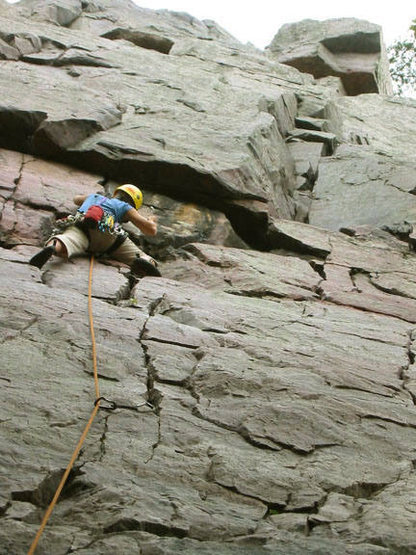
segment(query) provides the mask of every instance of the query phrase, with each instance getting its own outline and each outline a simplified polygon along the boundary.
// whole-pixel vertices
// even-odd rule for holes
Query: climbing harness
[[[94,256],[91,256],[90,261],[88,288],[88,310],[90,331],[92,346],[93,376],[94,377],[95,397],[94,406],[88,421],[76,446],[69,462],[57,488],[53,498],[45,513],[36,535],[30,547],[27,555],[33,555],[38,544],[40,538],[51,515],[80,451],[95,417],[99,409],[110,410],[112,411],[121,408],[136,410],[141,406],[149,406],[153,411],[154,407],[149,401],[136,406],[120,405],[100,395],[98,376],[96,344],[94,328],[92,305],[92,276],[94,260]]]
[[[47,245],[56,235],[62,234],[68,227],[76,226],[87,235],[90,241],[90,229],[98,229],[100,232],[107,233],[115,237],[115,241],[103,252],[99,256],[101,257],[109,255],[120,247],[128,237],[128,234],[118,222],[115,222],[114,217],[106,212],[98,205],[92,205],[85,214],[81,212],[77,211],[75,215],[70,215],[64,218],[56,220],[54,229],[46,242]],[[99,219],[88,217],[88,212],[92,209],[99,209],[102,213]],[[99,217],[99,210],[93,210],[92,213]]]
[[[74,225],[81,229],[83,231],[96,227],[99,231],[108,233],[112,235],[127,237],[127,233],[118,222],[115,222],[114,217],[110,214],[104,211],[103,210],[100,219],[96,219],[91,217],[87,217],[88,211],[85,213],[78,211],[73,215],[68,215],[67,217],[56,220],[54,228],[52,232],[52,236],[62,233],[66,229]]]

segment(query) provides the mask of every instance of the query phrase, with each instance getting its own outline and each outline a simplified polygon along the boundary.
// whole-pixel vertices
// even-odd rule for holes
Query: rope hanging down
[[[92,274],[94,259],[91,255],[90,263],[88,289],[88,307],[90,330],[92,345],[92,352],[94,376],[95,392],[96,400],[90,417],[86,425],[78,443],[73,453],[69,463],[63,475],[52,500],[45,513],[37,533],[28,552],[28,555],[33,555],[46,525],[55,506],[80,451],[94,419],[100,407],[100,402],[103,397],[100,397],[97,366],[96,345],[93,321],[92,304]]]

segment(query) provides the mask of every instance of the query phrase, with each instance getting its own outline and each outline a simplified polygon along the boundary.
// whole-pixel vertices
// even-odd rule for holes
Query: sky
[[[212,19],[243,43],[249,42],[262,49],[270,43],[278,30],[283,24],[296,22],[305,19],[323,20],[332,18],[353,17],[366,20],[381,26],[383,30],[384,40],[387,46],[396,39],[405,37],[412,20],[416,17],[416,7],[414,1],[402,0],[373,2],[366,0],[351,0],[338,2],[333,0],[260,0],[246,2],[240,0],[133,0],[138,6],[154,9],[167,9],[175,11],[184,11],[199,19]]]
[[[242,0],[133,0],[138,6],[154,9],[166,9],[186,12],[199,19],[212,19],[241,42],[245,43],[249,42],[258,48],[263,49],[270,43],[278,30],[283,24],[297,22],[303,19],[323,20],[332,18],[353,17],[366,20],[381,26],[383,30],[384,41],[387,46],[399,38],[404,38],[411,23],[412,19],[416,18],[416,8],[413,0],[380,1],[376,3],[368,0],[344,0],[340,2],[333,0],[257,0],[249,2]],[[18,0],[6,0],[14,4]]]

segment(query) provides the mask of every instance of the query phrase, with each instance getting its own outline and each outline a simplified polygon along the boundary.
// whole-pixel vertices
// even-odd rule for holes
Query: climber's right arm
[[[153,236],[157,233],[157,227],[156,216],[153,215],[146,218],[141,215],[136,209],[132,208],[127,211],[125,217],[126,221],[129,221],[142,231],[143,234]]]

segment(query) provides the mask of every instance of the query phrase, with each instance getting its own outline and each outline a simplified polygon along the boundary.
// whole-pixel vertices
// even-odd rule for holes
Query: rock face
[[[320,22],[312,20],[304,20],[298,23],[284,25],[275,36],[269,48],[278,61],[292,66],[317,78],[324,78],[328,76],[334,76],[339,77],[345,90],[348,95],[354,95],[377,92],[383,94],[392,94],[391,80],[388,71],[380,27],[366,21],[345,18]]]
[[[26,554],[96,401],[87,306],[89,259],[52,260],[40,271],[27,262],[49,235],[56,219],[72,211],[73,195],[111,190],[125,179],[141,185],[145,198],[143,213],[156,213],[160,227],[156,237],[131,236],[159,261],[163,278],[130,279],[127,268],[108,260],[94,261],[92,301],[101,395],[117,406],[100,409],[39,543],[38,554],[185,554],[415,553],[416,365],[415,144],[416,102],[375,94],[347,96],[337,77],[317,78],[277,62],[274,55],[241,44],[213,22],[201,22],[187,15],[139,8],[129,1],[22,0],[14,6],[0,1],[0,236],[2,401],[0,455],[0,553]],[[351,67],[362,64],[363,45],[352,60]],[[361,22],[356,28],[366,45],[370,39]],[[340,51],[329,38],[326,45]],[[351,29],[351,21],[338,24]]]

